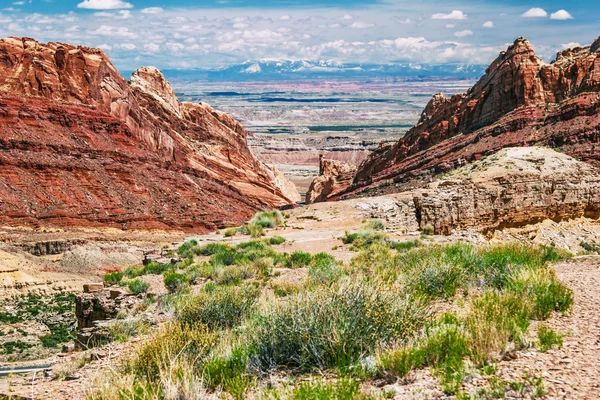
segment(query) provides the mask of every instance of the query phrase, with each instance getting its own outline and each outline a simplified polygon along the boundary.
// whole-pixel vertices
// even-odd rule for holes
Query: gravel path
[[[566,317],[556,316],[545,323],[564,336],[564,344],[562,349],[556,349],[543,353],[535,351],[519,352],[517,359],[500,363],[499,367],[502,375],[507,378],[515,378],[521,376],[526,371],[543,377],[549,399],[600,399],[600,257],[582,257],[572,261],[555,265],[558,277],[574,291],[575,302],[572,314]]]

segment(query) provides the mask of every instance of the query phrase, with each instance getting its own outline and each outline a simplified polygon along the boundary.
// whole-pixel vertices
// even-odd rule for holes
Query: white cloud
[[[120,0],[85,0],[77,5],[78,8],[90,9],[103,10],[114,9],[133,8],[133,4]]]
[[[570,13],[563,9],[551,14],[551,19],[556,20],[566,20],[573,19],[573,17]]]
[[[291,17],[288,15],[284,15],[279,18],[282,21],[287,21],[291,20]]]
[[[350,15],[344,15],[343,18],[345,20],[351,20],[354,18]]]
[[[469,30],[462,30],[464,31],[459,31],[454,33],[454,36],[459,37],[465,37],[470,36],[474,34],[473,31]]]
[[[129,31],[129,29],[125,27],[117,27],[102,25],[91,33],[101,36],[106,36],[116,38],[131,38],[129,39],[137,38],[138,35],[133,32]]]
[[[578,47],[582,47],[580,43],[576,42],[568,42],[570,43],[563,44],[560,46],[564,49],[563,50],[576,48]]]
[[[350,28],[357,29],[365,29],[374,27],[376,25],[363,22],[357,21],[359,22],[355,22],[350,25]]]
[[[495,28],[495,25],[493,21],[486,21],[482,26],[485,28]]]
[[[164,10],[163,8],[159,7],[148,7],[150,8],[145,8],[141,10],[141,13],[146,14],[159,14],[163,12]]]
[[[101,44],[96,47],[104,51],[108,51],[112,50],[112,46],[111,46],[107,44]]]
[[[138,47],[134,44],[130,43],[124,43],[122,44],[116,45],[115,47],[122,50],[131,51],[135,50]]]
[[[531,8],[531,9],[521,15],[521,17],[530,18],[536,18],[547,17],[548,14],[544,9],[540,8]]]
[[[456,27],[456,25],[454,24],[447,24],[445,27],[448,29],[452,29]]]
[[[132,17],[132,15],[131,11],[126,10],[123,10],[119,11],[119,17],[116,18],[120,19],[128,19]]]
[[[453,10],[450,14],[445,14],[441,13],[433,14],[431,18],[433,19],[442,20],[464,20],[468,18],[468,15],[459,10]]]
[[[159,45],[155,43],[147,43],[149,44],[144,44],[144,49],[150,52],[158,52],[160,49],[160,45]]]

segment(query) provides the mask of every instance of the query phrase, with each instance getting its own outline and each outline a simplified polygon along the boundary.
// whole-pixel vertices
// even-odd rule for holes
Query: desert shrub
[[[185,274],[179,273],[175,271],[165,271],[163,280],[165,285],[169,292],[173,293],[181,291],[187,286],[190,280],[189,276]]]
[[[267,257],[262,257],[264,258],[259,258],[253,261],[251,265],[256,272],[257,276],[263,278],[267,278],[273,274],[274,263],[273,258]]]
[[[310,264],[312,260],[312,256],[310,253],[302,251],[295,251],[289,255],[288,267],[293,269],[306,267]]]
[[[259,238],[263,236],[264,234],[264,229],[262,225],[250,223],[250,224],[245,225],[244,228],[243,232],[253,238]]]
[[[350,265],[354,271],[359,271],[365,275],[377,274],[385,280],[395,280],[397,273],[395,265],[396,260],[387,246],[375,244],[360,252],[359,254],[352,258]]]
[[[224,237],[232,237],[234,236],[239,232],[239,228],[235,227],[236,228],[227,228],[224,232]]]
[[[215,266],[222,266],[220,267],[232,265],[236,262],[236,251],[233,249],[227,249],[218,252],[212,255],[209,260],[209,263]]]
[[[199,365],[208,358],[209,353],[217,340],[217,335],[209,332],[205,326],[199,325],[191,325],[176,323],[171,323],[164,327],[138,351],[130,367],[131,371],[140,378],[145,378],[152,382],[159,380],[163,371],[168,371],[176,361],[187,362],[191,365]]]
[[[62,344],[73,340],[74,336],[74,330],[71,325],[62,323],[63,324],[50,325],[48,327],[51,333],[48,335],[41,337],[40,340],[44,348],[53,348],[57,347]]]
[[[432,235],[435,233],[435,229],[432,224],[428,224],[423,227],[422,232],[425,235]]]
[[[385,226],[382,220],[371,220],[366,224],[367,228],[376,231],[381,231],[385,230]]]
[[[560,349],[563,345],[563,339],[561,335],[556,333],[555,331],[544,325],[538,326],[537,332],[538,340],[540,351],[545,352],[556,346]]]
[[[419,300],[400,296],[390,288],[362,283],[353,283],[329,288],[325,288],[288,297],[285,302],[276,302],[258,316],[249,332],[252,339],[252,346],[255,350],[254,362],[263,370],[279,367],[297,368],[301,370],[311,370],[315,368],[345,367],[374,352],[377,346],[407,338],[422,326],[429,315]]]
[[[269,243],[272,245],[280,245],[287,241],[286,240],[284,237],[278,236],[273,237],[269,238]]]
[[[360,383],[356,380],[352,378],[343,377],[333,381],[328,381],[322,378],[318,379],[312,379],[308,381],[304,381],[291,388],[281,389],[269,397],[274,399],[307,400],[368,400],[377,398],[361,392]]]
[[[106,273],[104,277],[104,282],[108,285],[118,285],[122,281],[123,277],[124,276],[122,272],[113,272],[109,273]]]
[[[135,294],[140,294],[145,293],[149,290],[150,286],[150,284],[139,279],[135,279],[128,282],[127,285],[130,291]]]
[[[181,257],[187,258],[187,256],[193,252],[194,248],[198,246],[198,242],[195,238],[191,240],[185,241],[178,249],[177,251],[178,255],[183,256]]]
[[[387,235],[382,232],[362,231],[352,233],[346,232],[344,236],[341,239],[344,244],[352,244],[352,250],[364,249],[370,246],[375,243],[380,244],[387,245],[388,241]]]
[[[395,242],[392,247],[399,252],[402,252],[407,251],[420,246],[422,244],[418,239],[414,241]]]
[[[144,266],[142,271],[142,275],[159,275],[173,268],[173,265],[169,263],[163,263],[153,262]]]
[[[123,271],[124,276],[130,279],[132,279],[143,275],[143,266],[134,266],[128,268]]]
[[[244,280],[252,278],[255,276],[255,272],[251,266],[245,265],[233,265],[222,268],[215,269],[211,275],[212,280],[219,284],[226,285],[235,285],[239,284]]]
[[[308,275],[310,283],[315,284],[320,284],[329,285],[337,281],[341,277],[342,273],[337,262],[334,257],[326,253],[319,253],[314,255],[308,270]]]
[[[232,249],[228,244],[224,243],[209,243],[196,249],[196,254],[204,256],[211,256],[220,253],[227,252]]]
[[[177,320],[183,324],[194,325],[199,323],[207,325],[211,329],[218,329],[229,328],[237,325],[251,312],[256,301],[260,294],[260,290],[252,286],[247,285],[242,287],[232,286],[223,286],[206,288],[203,292],[195,296],[187,298],[180,304],[176,313]]]
[[[451,297],[455,295],[459,287],[465,286],[464,277],[464,271],[461,267],[451,263],[443,263],[441,264],[433,263],[416,270],[414,275],[409,276],[407,284],[414,292],[431,297]]]
[[[255,225],[260,226],[263,228],[274,228],[283,224],[284,220],[283,216],[280,211],[276,210],[268,212],[258,212],[250,222],[249,225]]]
[[[134,319],[117,319],[108,327],[110,335],[115,341],[123,343],[128,342],[133,337],[146,334],[150,332],[150,326],[148,322],[140,318],[136,318]]]
[[[275,295],[279,297],[286,297],[295,294],[299,293],[303,285],[297,283],[279,282],[272,282],[271,285]]]
[[[214,356],[205,363],[202,370],[202,375],[205,386],[214,390],[221,388],[225,390],[235,399],[243,400],[248,389],[254,385],[256,378],[246,373],[248,357],[247,349],[241,348],[234,348],[229,356]]]

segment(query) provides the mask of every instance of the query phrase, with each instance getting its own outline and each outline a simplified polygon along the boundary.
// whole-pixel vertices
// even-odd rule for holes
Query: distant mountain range
[[[466,64],[448,64],[434,65],[405,63],[391,64],[345,64],[328,61],[315,62],[311,61],[273,60],[262,60],[260,61],[247,61],[241,64],[215,69],[206,69],[164,70],[163,72],[167,78],[174,79],[221,81],[279,81],[303,79],[362,78],[387,78],[412,80],[429,79],[477,79],[485,73],[486,66]]]

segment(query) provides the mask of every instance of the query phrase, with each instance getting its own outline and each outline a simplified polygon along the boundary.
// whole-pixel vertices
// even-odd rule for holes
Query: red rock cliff
[[[360,192],[369,193],[393,192],[428,181],[432,175],[448,171],[506,147],[533,145],[550,146],[581,160],[599,164],[600,153],[596,150],[600,137],[600,38],[591,46],[566,50],[558,54],[556,60],[549,64],[537,57],[531,44],[525,38],[519,38],[492,63],[478,83],[466,93],[446,98],[440,94],[434,96],[423,112],[420,121],[396,145],[384,147],[374,152],[360,166],[352,186],[333,195],[333,198],[355,195]]]
[[[234,119],[203,104],[182,103],[177,100],[170,85],[156,68],[146,67],[138,70],[127,83],[101,50],[58,43],[41,44],[32,39],[9,38],[0,40],[0,223],[60,226],[112,226],[131,229],[179,229],[191,231],[205,231],[219,226],[239,224],[259,209],[284,206],[293,201],[280,189],[274,172],[254,157],[247,147],[246,132]]]

